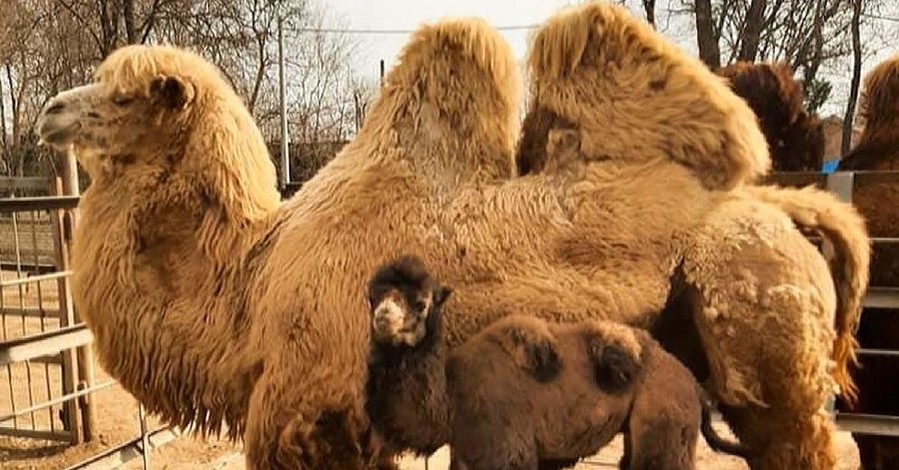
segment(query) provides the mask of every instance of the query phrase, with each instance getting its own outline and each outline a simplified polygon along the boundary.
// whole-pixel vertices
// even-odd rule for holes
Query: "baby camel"
[[[446,352],[442,329],[441,307],[453,291],[433,278],[419,258],[406,255],[382,266],[369,282],[368,294],[371,307],[371,355],[369,371],[367,411],[380,444],[394,452],[410,449],[425,456],[449,442],[454,470],[526,469],[557,469],[573,467],[579,458],[594,455],[619,432],[625,432],[625,454],[620,463],[622,469],[693,470],[699,429],[713,449],[747,458],[747,449],[718,437],[710,425],[709,406],[690,372],[641,330],[606,321],[554,324],[529,316],[511,315],[499,320],[452,351]]]

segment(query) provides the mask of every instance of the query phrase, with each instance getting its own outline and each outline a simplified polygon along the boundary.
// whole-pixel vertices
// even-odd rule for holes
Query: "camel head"
[[[879,64],[866,75],[858,106],[858,117],[864,128],[857,144],[848,155],[844,156],[839,168],[847,170],[879,170],[886,171],[899,169],[899,54],[896,54]]]
[[[440,285],[428,272],[420,259],[413,256],[404,256],[381,267],[369,282],[368,293],[370,306],[372,339],[375,343],[393,346],[415,347],[427,337],[433,338],[438,333],[440,309],[452,292],[450,288]]]
[[[532,100],[522,133],[518,154],[519,166],[540,168],[543,135],[556,126],[572,126],[580,132],[581,150],[586,159],[643,162],[666,158],[690,168],[706,187],[713,189],[730,188],[766,173],[771,165],[766,144],[752,111],[716,76],[698,60],[685,53],[623,7],[603,2],[590,2],[579,6],[567,8],[548,20],[534,36],[528,60]]]
[[[92,187],[106,187],[125,180],[128,184],[149,187],[146,197],[172,197],[173,190],[184,196],[208,200],[212,209],[219,208],[238,219],[256,218],[276,207],[280,199],[275,187],[275,172],[262,136],[246,107],[216,67],[194,53],[174,47],[133,45],[117,49],[98,66],[92,83],[61,92],[47,102],[38,120],[37,132],[43,141],[56,148],[71,148],[92,179]]]
[[[154,157],[164,154],[161,150],[176,145],[184,136],[170,130],[182,129],[188,125],[191,119],[196,90],[191,82],[178,75],[168,76],[163,74],[153,77],[129,77],[132,81],[126,84],[116,82],[108,69],[101,68],[96,82],[59,93],[45,104],[38,125],[38,133],[43,141],[55,147],[64,148],[71,144],[75,146],[78,154],[87,159],[103,159]],[[94,164],[87,164],[87,168],[94,168]]]
[[[804,104],[805,94],[801,82],[794,78],[792,69],[785,63],[760,63],[738,62],[716,70],[715,74],[725,77],[733,92],[744,99],[757,116],[772,155],[774,169],[778,171],[817,171],[822,166],[825,148],[825,139],[823,125],[817,117],[808,113]]]
[[[881,63],[868,73],[865,79],[864,87],[859,105],[860,113],[865,122],[866,127],[871,126],[877,127],[891,122],[894,126],[899,122],[899,53]]]

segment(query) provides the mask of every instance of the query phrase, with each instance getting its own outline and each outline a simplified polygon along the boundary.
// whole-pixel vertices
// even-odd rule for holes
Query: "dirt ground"
[[[188,438],[183,438],[178,442],[160,449],[151,455],[151,466],[153,470],[185,470],[199,468],[210,470],[241,470],[245,468],[243,457],[235,447],[216,442],[206,445]],[[745,470],[749,468],[741,459],[713,452],[700,437],[697,466],[698,470]],[[623,450],[620,435],[598,455],[584,460],[575,467],[576,470],[586,470],[596,468],[616,468]],[[841,431],[837,438],[839,461],[838,470],[856,470],[859,465],[856,447],[849,434]],[[447,470],[449,463],[449,450],[444,446],[428,459],[428,470]],[[425,470],[425,460],[408,457],[402,460],[400,465],[403,470]],[[141,462],[134,461],[121,468],[128,470],[142,470]],[[725,436],[731,436],[724,425],[717,425],[718,432]]]

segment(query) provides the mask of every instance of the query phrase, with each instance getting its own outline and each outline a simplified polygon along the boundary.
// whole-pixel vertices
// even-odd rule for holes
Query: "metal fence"
[[[0,350],[0,383],[4,384],[0,396],[0,435],[40,438],[77,444],[91,438],[93,421],[87,394],[94,388],[92,364],[87,346],[92,338],[86,328],[78,324],[72,304],[68,278],[68,246],[71,230],[71,212],[77,203],[77,197],[64,197],[62,180],[37,178],[17,179],[0,179],[0,189],[12,197],[0,199],[0,337],[3,346]]]
[[[94,440],[97,436],[94,392],[114,385],[114,381],[95,382],[91,347],[92,335],[78,317],[73,305],[70,289],[69,247],[75,222],[78,199],[77,183],[70,179],[30,178],[0,178],[0,317],[0,436],[62,442],[75,445]],[[138,424],[140,431],[133,439],[94,455],[70,468],[106,468],[143,456],[144,469],[149,469],[148,452],[181,434],[168,426],[150,430],[143,407],[138,406]]]
[[[888,184],[892,187],[899,187],[899,172],[888,171],[860,171],[858,172],[838,172],[825,175],[817,172],[773,173],[769,180],[780,185],[796,187],[815,186],[830,191],[846,202],[852,202],[856,189],[870,185]],[[846,431],[863,434],[899,436],[899,416],[840,412],[835,412],[835,420],[838,427]],[[863,303],[864,308],[899,309],[899,286],[870,285]],[[874,252],[887,246],[899,244],[899,233],[871,233]],[[858,351],[859,356],[880,356],[896,362],[896,369],[899,370],[899,350],[883,349],[870,349],[862,347]],[[898,379],[895,377],[884,377],[884,383]],[[870,217],[862,210],[862,216]],[[825,243],[824,250],[826,254],[828,249]],[[864,321],[864,309],[861,320]]]

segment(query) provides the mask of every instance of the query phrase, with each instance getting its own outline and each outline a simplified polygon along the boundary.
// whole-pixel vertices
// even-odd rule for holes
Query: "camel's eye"
[[[417,312],[423,312],[426,308],[426,303],[420,300],[418,300],[413,303],[413,309]]]
[[[128,96],[120,95],[113,98],[113,102],[118,106],[125,106],[129,104],[134,101],[134,98]]]

